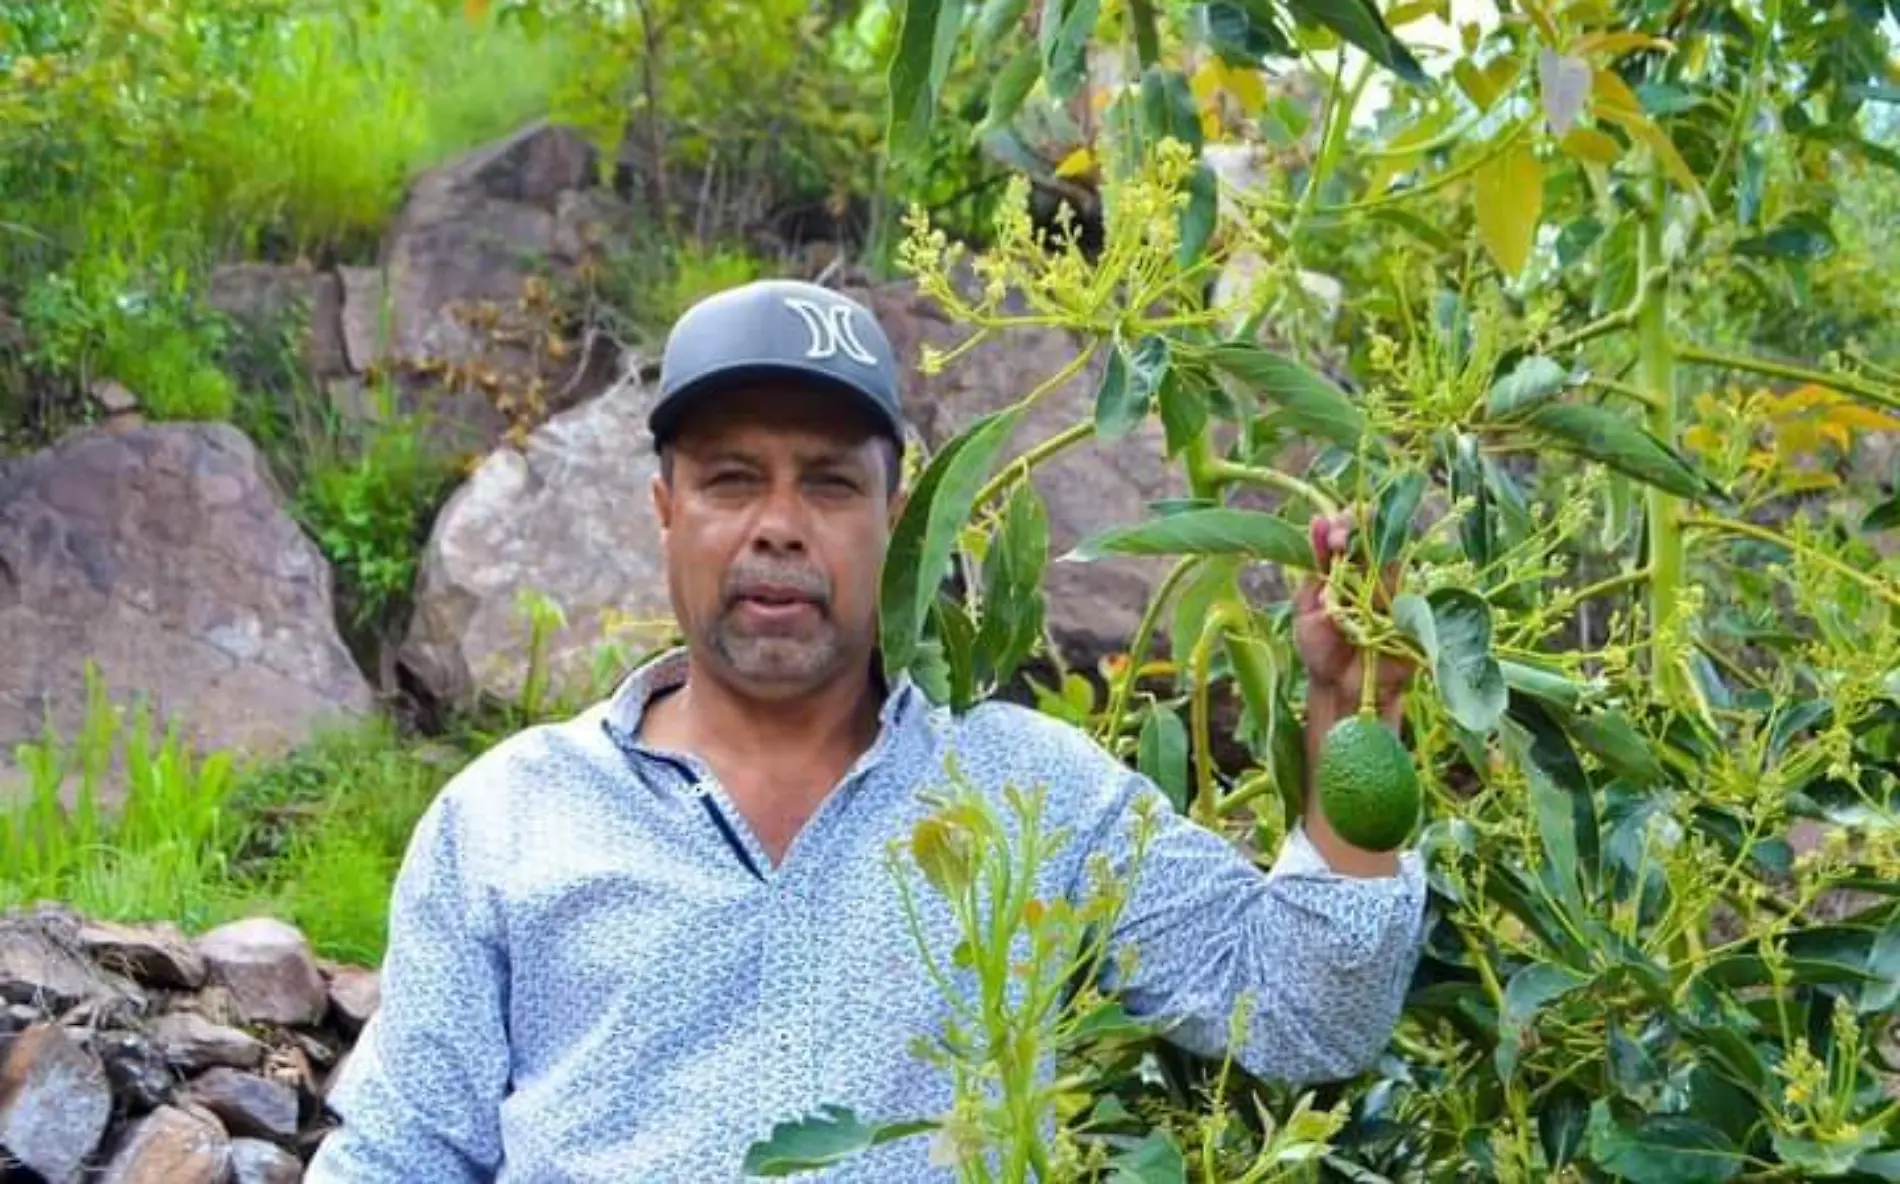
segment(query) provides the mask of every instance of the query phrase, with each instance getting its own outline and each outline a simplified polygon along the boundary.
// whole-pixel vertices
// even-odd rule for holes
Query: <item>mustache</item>
[[[764,594],[779,597],[795,597],[808,600],[822,607],[829,605],[830,587],[828,579],[823,572],[815,568],[749,561],[735,565],[727,574],[722,591],[722,601],[727,608],[746,597]]]

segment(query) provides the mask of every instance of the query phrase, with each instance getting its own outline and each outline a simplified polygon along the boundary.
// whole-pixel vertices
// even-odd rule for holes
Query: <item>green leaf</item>
[[[1553,359],[1540,356],[1529,356],[1521,360],[1510,373],[1493,385],[1487,396],[1487,409],[1491,415],[1506,416],[1544,402],[1563,390],[1570,380],[1568,371]]]
[[[1206,400],[1179,367],[1170,367],[1164,376],[1158,394],[1159,410],[1164,429],[1166,456],[1173,458],[1196,439],[1206,427],[1209,414]]]
[[[1310,570],[1316,565],[1307,533],[1283,519],[1265,512],[1222,507],[1210,509],[1185,511],[1129,525],[1107,528],[1083,539],[1064,557],[1065,561],[1088,562],[1105,555],[1238,555],[1268,561],[1288,567]]]
[[[1041,583],[1048,556],[1048,519],[1041,499],[1031,481],[1016,484],[984,559],[982,625],[976,643],[977,658],[995,682],[1006,682],[1040,642],[1045,613]]]
[[[1182,1153],[1169,1134],[1162,1131],[1151,1131],[1138,1143],[1119,1154],[1111,1163],[1112,1171],[1108,1184],[1185,1184],[1187,1177],[1187,1165]]]
[[[921,149],[926,141],[961,28],[965,0],[904,0],[896,50],[889,69],[890,102],[888,136],[889,152],[903,156]]]
[[[1406,81],[1421,87],[1430,86],[1430,80],[1417,60],[1393,33],[1375,8],[1364,0],[1289,0],[1289,7],[1301,18],[1328,28]]]
[[[980,60],[1012,28],[1021,24],[1028,8],[1028,0],[985,0],[975,22],[973,41],[973,51]]]
[[[1590,753],[1598,757],[1611,771],[1638,786],[1651,786],[1664,779],[1664,771],[1648,744],[1624,712],[1613,709],[1604,712],[1574,717],[1567,721],[1569,729]]]
[[[1225,64],[1237,68],[1257,67],[1263,57],[1283,53],[1289,48],[1284,36],[1272,22],[1270,12],[1262,12],[1259,20],[1242,5],[1226,0],[1195,5],[1190,11],[1188,25],[1190,34],[1213,50]]]
[[[1862,1128],[1852,1137],[1839,1136],[1836,1140],[1824,1141],[1798,1138],[1777,1131],[1773,1136],[1770,1144],[1785,1165],[1802,1169],[1807,1178],[1840,1176],[1853,1169],[1864,1154],[1877,1146],[1883,1138],[1881,1130]]]
[[[1520,139],[1476,169],[1473,174],[1473,198],[1479,239],[1501,272],[1513,279],[1522,273],[1532,250],[1543,207],[1544,169],[1530,146]]]
[[[1138,770],[1161,788],[1178,812],[1185,813],[1188,807],[1188,739],[1185,727],[1174,710],[1157,706],[1144,720],[1138,739]]]
[[[1507,1080],[1514,1076],[1525,1028],[1543,1007],[1591,981],[1588,977],[1561,964],[1531,964],[1513,974],[1504,992],[1504,1004],[1499,1026],[1499,1042],[1493,1056],[1500,1076]]]
[[[1219,602],[1241,600],[1237,576],[1243,559],[1236,555],[1221,555],[1198,561],[1200,568],[1184,582],[1176,599],[1169,632],[1172,662],[1178,667],[1184,667],[1205,623]]]
[[[1077,93],[1086,75],[1086,47],[1098,17],[1100,0],[1044,0],[1041,17],[1040,40],[1045,84],[1051,97],[1059,101],[1066,101]]]
[[[1140,88],[1140,102],[1145,132],[1154,143],[1170,136],[1199,152],[1203,143],[1202,128],[1198,106],[1187,80],[1179,69],[1153,64],[1143,71]]]
[[[1573,789],[1565,784],[1562,758],[1553,759],[1545,746],[1554,729],[1538,728],[1533,717],[1517,716],[1503,720],[1503,735],[1506,746],[1526,776],[1531,809],[1547,862],[1544,875],[1562,901],[1574,912],[1580,909],[1578,812]],[[1555,732],[1558,743],[1562,743],[1561,732]]]
[[[1434,678],[1448,711],[1460,726],[1479,735],[1490,733],[1504,713],[1509,697],[1501,668],[1491,652],[1492,623],[1490,606],[1476,594],[1458,587],[1434,590],[1429,599],[1437,650],[1434,662]]]
[[[1825,214],[1814,211],[1797,211],[1784,218],[1765,234],[1738,241],[1731,249],[1737,254],[1753,257],[1816,261],[1833,254],[1837,246],[1837,241]]]
[[[1887,1181],[1900,1181],[1900,1151],[1885,1150],[1865,1153],[1859,1156],[1854,1163],[1854,1170]]]
[[[1598,1167],[1637,1184],[1717,1184],[1735,1177],[1744,1167],[1745,1155],[1719,1131],[1699,1120],[1677,1115],[1635,1115],[1619,1118],[1612,1116],[1608,1101],[1601,1099],[1592,1104],[1589,1126],[1589,1154]]]
[[[1403,547],[1410,537],[1412,524],[1424,490],[1425,478],[1421,472],[1409,469],[1387,486],[1380,499],[1375,515],[1375,562],[1381,568],[1397,560]]]
[[[1336,385],[1299,363],[1261,347],[1243,342],[1229,342],[1212,347],[1207,356],[1211,363],[1253,389],[1260,391],[1286,411],[1288,421],[1297,429],[1354,449],[1368,428],[1363,412]]]
[[[1131,354],[1120,341],[1111,351],[1097,395],[1095,412],[1097,437],[1108,441],[1122,438],[1146,417],[1157,387],[1167,373],[1169,362],[1167,338],[1151,335],[1142,340]]]
[[[1627,1033],[1621,1023],[1612,1020],[1607,1027],[1607,1057],[1612,1084],[1626,1097],[1636,1101],[1647,1097],[1662,1080],[1663,1074],[1647,1047]]]
[[[1563,711],[1575,710],[1583,701],[1584,689],[1560,673],[1507,658],[1498,661],[1509,690],[1536,698]]]
[[[837,1165],[878,1145],[935,1129],[940,1125],[936,1120],[910,1120],[870,1126],[863,1123],[851,1108],[825,1102],[817,1112],[796,1121],[774,1123],[770,1137],[749,1147],[742,1166],[746,1175],[778,1177]]]
[[[1213,231],[1218,210],[1218,177],[1204,161],[1197,161],[1187,180],[1188,200],[1181,212],[1180,239],[1177,247],[1176,264],[1184,270],[1199,262]]]
[[[979,134],[1006,125],[1020,109],[1023,102],[1040,76],[1041,61],[1034,47],[1025,46],[1019,50],[997,74],[992,83],[985,119],[978,129]]]
[[[1900,525],[1900,496],[1896,496],[1870,509],[1862,520],[1861,530],[1871,532],[1888,530]]]
[[[1588,1119],[1586,1096],[1572,1084],[1567,1082],[1558,1085],[1547,1095],[1537,1110],[1539,1133],[1546,1160],[1552,1168],[1560,1168],[1572,1162],[1581,1148]]]
[[[930,604],[929,611],[936,628],[936,635],[948,672],[949,696],[948,701],[954,710],[963,711],[974,702],[976,674],[976,628],[964,606],[950,597],[939,597]]]
[[[1130,0],[1129,7],[1130,18],[1134,26],[1139,64],[1146,68],[1160,59],[1160,44],[1154,8],[1154,0]]]
[[[970,516],[974,500],[1000,449],[1016,426],[1021,409],[1009,409],[980,417],[939,451],[921,474],[892,536],[880,582],[880,646],[887,675],[894,676],[907,669],[916,653],[930,606],[946,573],[957,537]]]
[[[1722,492],[1678,452],[1662,443],[1649,431],[1607,408],[1587,404],[1548,403],[1532,408],[1520,420],[1566,450],[1601,463],[1645,483],[1685,498],[1698,498]]]
[[[1472,433],[1460,433],[1455,440],[1450,464],[1452,497],[1455,502],[1469,500],[1471,506],[1461,515],[1460,538],[1466,557],[1481,571],[1492,564],[1494,552],[1489,489],[1484,481],[1477,438]]]

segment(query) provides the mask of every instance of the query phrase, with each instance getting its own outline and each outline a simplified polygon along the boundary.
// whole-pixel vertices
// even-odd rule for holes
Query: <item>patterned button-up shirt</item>
[[[619,1184],[740,1180],[746,1148],[786,1122],[836,1102],[870,1122],[943,1115],[953,1095],[945,1074],[912,1054],[913,1039],[937,1034],[952,1014],[919,954],[885,856],[933,808],[918,793],[946,788],[945,758],[1002,805],[1004,787],[1045,788],[1044,826],[1065,828],[1071,838],[1042,870],[1044,899],[1086,894],[1090,855],[1128,869],[1135,803],[1148,796],[1162,805],[1115,933],[1139,955],[1126,981],[1111,980],[1128,1012],[1170,1023],[1167,1038],[1204,1055],[1222,1055],[1237,1001],[1250,992],[1252,1021],[1234,1058],[1258,1076],[1294,1082],[1342,1079],[1370,1065],[1392,1033],[1423,937],[1425,886],[1417,852],[1404,853],[1397,876],[1357,878],[1332,873],[1298,829],[1264,873],[1229,841],[1175,813],[1153,786],[1072,725],[1018,705],[992,701],[956,715],[899,679],[884,699],[877,740],[804,825],[776,867],[703,762],[641,743],[640,718],[651,698],[684,680],[684,653],[676,650],[635,671],[612,694],[570,718],[522,730],[481,755],[447,784],[417,825],[393,890],[380,1008],[363,1031],[328,1103],[342,1122],[315,1155],[307,1180],[433,1184],[470,1180]],[[817,1178],[846,1181],[950,1180],[922,1135],[888,1142]],[[925,935],[947,966],[956,921],[914,876]]]

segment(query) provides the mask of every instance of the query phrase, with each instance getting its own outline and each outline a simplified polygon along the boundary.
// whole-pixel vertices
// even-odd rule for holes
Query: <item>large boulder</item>
[[[377,267],[339,269],[343,299],[341,335],[349,367],[360,375],[398,375],[402,405],[429,410],[436,439],[445,446],[478,453],[507,435],[602,391],[616,376],[619,350],[605,337],[568,338],[558,297],[579,269],[631,234],[631,210],[597,185],[597,154],[586,138],[572,129],[539,121],[498,142],[479,148],[419,177],[385,236]]]
[[[1161,426],[1153,418],[1114,443],[1090,438],[1063,451],[1037,468],[1031,479],[1048,512],[1051,560],[1044,582],[1049,629],[1066,658],[1085,665],[1128,645],[1150,598],[1174,562],[1164,558],[1112,558],[1080,564],[1052,561],[1093,531],[1150,517],[1149,502],[1186,494],[1177,466],[1166,459]],[[943,444],[980,416],[1020,400],[1073,361],[1087,346],[1080,336],[1058,328],[1031,326],[1002,331],[930,376],[918,369],[924,344],[946,351],[964,341],[973,330],[952,323],[937,304],[907,283],[846,287],[877,314],[897,352],[906,414],[932,449]],[[1004,448],[1010,458],[1078,423],[1092,420],[1096,395],[1106,362],[1100,349],[1077,374],[1039,399]]]
[[[0,668],[0,783],[22,779],[5,762],[17,742],[38,738],[48,717],[62,738],[74,735],[86,708],[86,665],[95,662],[106,690],[117,702],[143,695],[159,720],[176,720],[200,750],[215,747],[252,755],[276,755],[330,721],[362,715],[374,707],[371,689],[337,634],[328,565],[285,510],[250,441],[228,424],[175,424],[85,431],[0,470],[0,634],[9,640],[7,660]]]
[[[659,468],[644,423],[654,391],[636,374],[596,398],[549,421],[531,434],[523,448],[499,448],[482,463],[439,512],[421,565],[410,629],[402,651],[403,663],[432,694],[453,702],[484,694],[513,702],[521,693],[528,668],[530,632],[523,596],[545,596],[559,606],[565,622],[548,635],[546,657],[551,689],[574,696],[592,690],[591,671],[598,646],[607,643],[659,645],[672,633],[664,563],[648,484]]]

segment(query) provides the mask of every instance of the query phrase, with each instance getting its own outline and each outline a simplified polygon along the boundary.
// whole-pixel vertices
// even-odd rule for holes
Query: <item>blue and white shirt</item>
[[[1175,813],[1156,788],[1071,724],[1001,701],[953,715],[900,679],[884,700],[878,738],[800,831],[776,867],[702,762],[639,742],[640,717],[652,696],[684,681],[684,652],[676,650],[635,671],[614,693],[571,718],[522,730],[481,755],[447,784],[417,825],[393,890],[380,1008],[365,1028],[328,1104],[342,1121],[313,1158],[307,1181],[436,1184],[481,1180],[569,1184],[740,1180],[746,1148],[786,1122],[836,1102],[868,1122],[942,1116],[953,1094],[944,1074],[911,1053],[913,1039],[938,1035],[951,1012],[918,954],[885,853],[933,808],[918,793],[944,789],[947,756],[1009,816],[1002,789],[1046,787],[1044,823],[1071,836],[1043,871],[1042,898],[1087,895],[1084,861],[1100,853],[1118,873],[1128,866],[1135,803],[1151,795],[1162,808],[1114,938],[1138,953],[1135,971],[1116,986],[1129,1013],[1173,1023],[1168,1039],[1204,1055],[1221,1056],[1236,1003],[1249,992],[1253,1019],[1235,1059],[1258,1076],[1297,1083],[1341,1079],[1368,1067],[1392,1034],[1422,941],[1426,889],[1418,853],[1406,852],[1392,878],[1335,875],[1297,828],[1267,873],[1226,839]],[[885,1144],[818,1178],[843,1181],[951,1180],[922,1135]],[[956,922],[916,875],[914,896],[939,965],[948,965]]]

